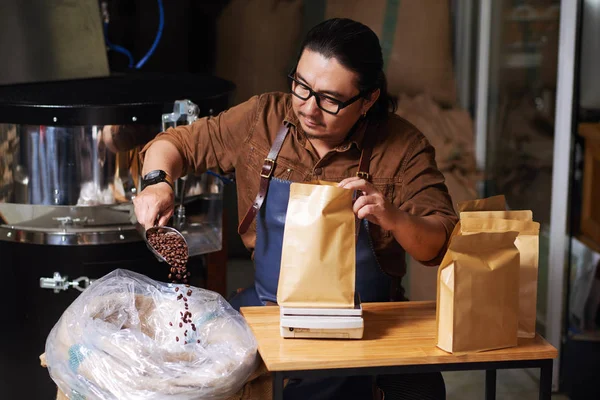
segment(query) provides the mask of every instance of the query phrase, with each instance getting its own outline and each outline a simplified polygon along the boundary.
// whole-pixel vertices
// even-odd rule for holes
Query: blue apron
[[[237,310],[241,307],[266,305],[266,301],[276,303],[277,287],[279,278],[284,228],[290,192],[290,182],[272,177],[265,200],[256,219],[256,241],[254,257],[255,269],[255,283],[230,300],[231,305]],[[389,301],[391,282],[391,278],[383,272],[376,258],[368,230],[368,222],[362,219],[356,244],[356,290],[359,294],[362,302],[382,302]],[[307,399],[321,400],[339,398],[366,399],[372,397],[371,377],[337,377],[294,381],[290,381],[284,391],[284,400]]]
[[[239,232],[244,233],[248,228],[257,210],[256,221],[256,241],[254,254],[255,272],[255,281],[253,285],[230,299],[231,305],[237,310],[245,306],[263,306],[268,302],[276,303],[281,260],[284,229],[290,193],[291,182],[271,177],[277,156],[282,145],[289,132],[289,126],[284,122],[275,139],[261,171],[261,188],[254,203],[240,224]],[[343,377],[296,380],[290,380],[283,391],[285,400],[297,400],[372,399],[372,378],[364,377]],[[384,273],[379,264],[370,238],[368,221],[364,220],[360,222],[356,246],[356,272],[355,289],[359,294],[362,302],[382,302],[389,301],[391,293],[392,279]],[[368,178],[368,166],[372,147],[365,142],[359,165],[358,175]]]

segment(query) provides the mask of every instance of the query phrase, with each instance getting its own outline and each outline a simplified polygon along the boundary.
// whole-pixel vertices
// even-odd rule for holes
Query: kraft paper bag
[[[531,338],[535,337],[537,302],[538,267],[539,261],[539,232],[540,226],[539,222],[488,218],[467,218],[461,221],[461,235],[465,235],[482,232],[500,232],[515,231],[520,232],[515,241],[515,245],[519,251],[520,255],[519,313],[519,320],[518,337]]]
[[[292,183],[284,231],[280,274],[277,295],[278,305],[290,307],[337,308],[354,308],[355,274],[355,218],[352,208],[353,191],[337,187],[337,183],[320,181],[315,183]]]
[[[504,195],[499,195],[481,199],[469,200],[457,203],[459,212],[470,211],[502,211],[506,210],[506,201]]]
[[[457,203],[457,207],[460,213],[470,211],[502,211],[506,209],[506,203],[504,194],[481,199],[469,200]],[[460,218],[452,232],[449,239],[450,240],[455,236],[460,234],[461,226]]]
[[[533,219],[532,210],[516,210],[514,211],[487,211],[465,212],[460,212],[460,219],[463,220],[469,218],[489,218],[504,219],[524,221],[532,221]]]
[[[438,271],[437,300],[437,316],[436,345],[443,350],[452,353],[474,352],[517,346],[519,274],[519,252],[514,244],[517,232],[481,233],[464,236],[460,235],[453,237]]]

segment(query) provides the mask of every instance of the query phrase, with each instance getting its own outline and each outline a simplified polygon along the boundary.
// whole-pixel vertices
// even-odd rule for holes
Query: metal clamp
[[[77,290],[82,292],[90,286],[94,282],[85,276],[80,277],[71,281],[68,280],[68,276],[63,276],[58,272],[54,272],[53,278],[41,277],[40,280],[40,288],[45,289],[49,289],[54,290],[54,293],[58,293],[61,291],[65,291],[72,287]]]

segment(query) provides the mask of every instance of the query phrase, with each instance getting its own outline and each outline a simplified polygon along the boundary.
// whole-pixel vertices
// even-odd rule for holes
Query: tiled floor
[[[538,390],[539,378],[539,372],[533,370],[498,370],[497,375],[497,400],[533,400],[539,398]],[[485,371],[462,371],[460,372],[447,372],[443,374],[447,391],[447,400],[478,400],[485,397]],[[243,288],[252,284],[253,278],[253,266],[251,260],[243,260],[233,259],[228,262],[228,292],[230,293],[238,288]],[[570,400],[566,395],[555,394],[551,397],[555,400]]]
[[[537,400],[539,397],[538,387],[539,381],[538,375],[535,370],[516,370],[499,370],[497,373],[497,400]],[[447,392],[447,400],[478,400],[484,398],[485,394],[485,371],[461,371],[459,372],[449,372],[443,373]],[[560,394],[554,394],[551,399],[560,400],[570,400],[567,396]]]

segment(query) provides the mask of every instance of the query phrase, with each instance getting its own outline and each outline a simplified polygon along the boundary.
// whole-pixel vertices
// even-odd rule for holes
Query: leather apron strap
[[[242,235],[246,233],[261,207],[268,191],[269,183],[275,167],[277,157],[286,138],[290,128],[290,124],[283,123],[277,134],[270,151],[264,161],[260,174],[260,183],[258,192],[256,198],[238,227],[238,233]]]
[[[257,195],[253,203],[242,220],[238,228],[239,235],[246,233],[261,207],[268,191],[269,183],[275,167],[277,157],[290,128],[289,124],[284,123],[278,132],[268,155],[265,159],[260,174],[260,183]],[[370,182],[371,175],[369,173],[370,160],[374,139],[374,135],[370,136],[366,136],[363,142],[363,149],[361,153],[358,170],[356,175]]]

